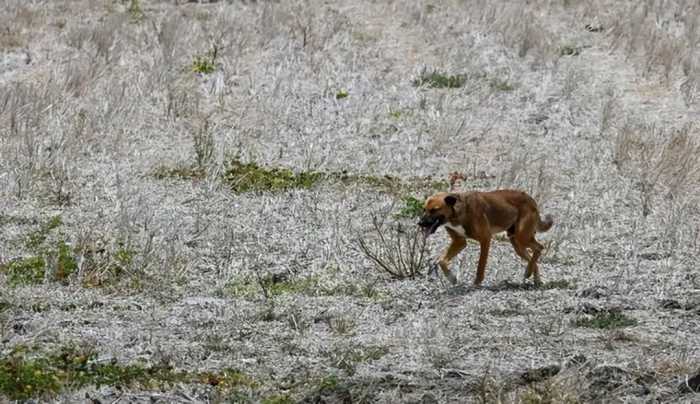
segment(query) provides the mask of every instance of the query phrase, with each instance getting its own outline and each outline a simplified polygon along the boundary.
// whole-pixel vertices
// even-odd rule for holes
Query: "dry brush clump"
[[[644,74],[659,74],[668,85],[679,78],[681,92],[689,105],[695,102],[700,87],[700,60],[697,50],[700,45],[700,4],[693,2],[671,2],[660,0],[647,0],[636,2],[631,2],[620,8],[608,22],[612,49],[622,49],[628,57],[638,60]]]
[[[642,214],[646,218],[652,211],[657,197],[662,196],[667,199],[678,199],[693,194],[700,180],[700,161],[697,156],[700,151],[700,144],[697,131],[689,124],[682,127],[668,130],[652,124],[643,124],[628,122],[618,130],[614,146],[614,163],[621,172],[632,179],[639,191]]]
[[[373,264],[378,271],[396,279],[412,279],[422,276],[429,259],[426,238],[416,226],[408,226],[400,222],[388,224],[374,216],[372,222],[371,240],[366,235],[358,237],[358,243],[360,250]]]

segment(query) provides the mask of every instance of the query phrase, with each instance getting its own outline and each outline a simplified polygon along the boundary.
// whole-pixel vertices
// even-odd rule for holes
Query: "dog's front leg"
[[[484,279],[485,275],[485,269],[489,252],[491,240],[489,236],[488,238],[483,238],[479,240],[480,244],[480,254],[477,269],[477,273],[474,282],[474,286],[480,286]]]
[[[465,248],[466,244],[466,239],[459,237],[455,237],[450,234],[451,239],[451,243],[446,251],[440,259],[438,263],[444,275],[449,279],[452,284],[456,284],[458,279],[454,276],[449,269],[449,265],[452,259],[457,255]]]

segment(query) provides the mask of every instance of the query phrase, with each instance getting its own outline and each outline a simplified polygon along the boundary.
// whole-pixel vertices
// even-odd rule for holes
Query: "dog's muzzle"
[[[422,229],[426,237],[434,233],[440,225],[444,224],[444,217],[440,216],[437,217],[423,216],[418,224]]]

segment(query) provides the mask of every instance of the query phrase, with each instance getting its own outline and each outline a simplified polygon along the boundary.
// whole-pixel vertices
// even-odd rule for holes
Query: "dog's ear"
[[[456,195],[452,194],[448,194],[444,199],[445,203],[449,206],[452,207],[456,204],[457,200],[458,200]]]

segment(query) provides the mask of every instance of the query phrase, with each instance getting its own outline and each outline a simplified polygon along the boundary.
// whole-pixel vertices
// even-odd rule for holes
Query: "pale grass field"
[[[700,372],[700,187],[700,6],[691,1],[536,0],[354,1],[38,1],[4,0],[0,18],[0,396],[60,402],[478,402],[529,403],[568,402],[698,402],[698,393],[684,393],[678,386]],[[492,248],[483,289],[470,289],[479,249],[472,243],[452,265],[461,285],[449,288],[440,278],[390,279],[359,248],[358,239],[380,246],[371,224],[374,216],[414,231],[415,218],[396,218],[409,196],[422,200],[431,191],[447,188],[448,175],[456,171],[466,178],[455,185],[459,190],[517,188],[529,191],[556,221],[552,231],[538,236],[548,248],[541,262],[544,289],[520,284],[524,267],[502,236]],[[309,187],[242,192],[225,175],[235,160],[302,173],[321,172],[329,175]],[[70,351],[69,366],[21,376],[37,385],[24,391],[17,370]],[[461,76],[459,89],[413,85],[423,71]],[[96,381],[94,373],[107,367],[141,370],[145,375]],[[13,268],[39,260],[43,271],[32,281],[18,281]],[[428,240],[428,266],[448,243],[443,230]],[[584,325],[611,313],[631,322],[621,327]],[[385,187],[382,181],[402,181],[406,187]]]

